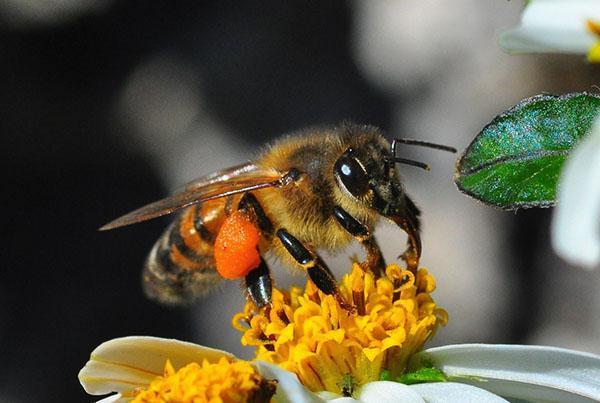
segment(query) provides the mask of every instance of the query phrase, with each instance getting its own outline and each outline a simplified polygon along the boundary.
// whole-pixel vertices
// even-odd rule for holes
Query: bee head
[[[402,199],[403,190],[399,178],[394,167],[389,151],[373,143],[357,147],[349,147],[337,160],[334,165],[334,175],[338,185],[346,195],[363,206],[376,210],[379,214],[386,215],[394,208],[395,201]]]
[[[450,151],[454,151],[454,148],[415,140],[404,140],[396,139],[389,143],[381,138],[377,139],[365,137],[365,140],[347,148],[343,154],[337,159],[334,165],[334,175],[338,185],[344,192],[348,196],[364,206],[372,209],[384,216],[391,218],[401,214],[404,209],[404,191],[398,174],[395,167],[396,163],[406,164],[429,170],[429,166],[421,162],[398,157],[396,153],[397,144],[401,143],[418,145]]]

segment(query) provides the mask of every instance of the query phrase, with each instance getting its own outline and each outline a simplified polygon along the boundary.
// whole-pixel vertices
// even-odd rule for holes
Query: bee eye
[[[354,196],[357,197],[361,196],[368,192],[369,188],[369,179],[367,174],[361,164],[353,157],[348,155],[352,151],[350,151],[337,160],[334,168],[335,174],[338,179],[346,189],[349,192]]]

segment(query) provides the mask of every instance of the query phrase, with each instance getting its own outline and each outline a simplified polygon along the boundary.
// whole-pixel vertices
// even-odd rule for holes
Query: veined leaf
[[[555,204],[556,187],[561,167],[572,148],[588,133],[596,115],[600,112],[600,95],[585,93],[573,93],[560,96],[544,94],[526,99],[504,113],[498,116],[477,135],[458,160],[455,177],[455,183],[462,192],[485,203],[507,210],[534,207],[547,207]]]

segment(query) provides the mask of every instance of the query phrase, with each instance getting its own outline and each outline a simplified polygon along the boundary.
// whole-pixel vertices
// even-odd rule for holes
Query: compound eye
[[[363,167],[351,154],[351,148],[348,152],[338,159],[334,167],[336,176],[349,193],[356,197],[359,197],[367,193],[369,189],[369,178]]]

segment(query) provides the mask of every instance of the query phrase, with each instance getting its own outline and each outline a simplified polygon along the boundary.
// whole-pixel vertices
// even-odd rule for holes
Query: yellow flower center
[[[388,265],[385,276],[377,279],[369,272],[364,271],[355,263],[350,274],[345,275],[340,286],[340,290],[346,301],[352,301],[357,310],[351,313],[340,307],[334,296],[323,294],[308,280],[304,291],[294,286],[288,291],[273,290],[272,306],[260,309],[248,301],[243,313],[236,314],[232,320],[234,327],[243,332],[242,345],[256,346],[256,359],[274,363],[296,374],[304,385],[313,391],[328,391],[340,394],[350,395],[355,387],[380,379],[381,370],[387,370],[394,377],[404,373],[409,358],[423,347],[424,343],[433,335],[438,326],[447,324],[447,313],[436,305],[430,295],[435,288],[435,279],[424,269],[420,269],[416,275],[395,265]]]
[[[591,62],[596,63],[600,62],[600,40],[596,41],[588,51],[587,56],[588,61]],[[588,31],[600,38],[600,23],[592,20],[587,20],[586,25]]]
[[[275,381],[268,381],[261,377],[247,361],[238,361],[230,362],[225,358],[221,358],[220,362],[211,364],[205,360],[202,364],[192,363],[176,371],[168,360],[165,365],[164,375],[155,379],[148,388],[137,392],[133,401],[137,403],[155,403],[175,402],[180,403],[195,402],[268,402],[275,391],[276,385]]]

